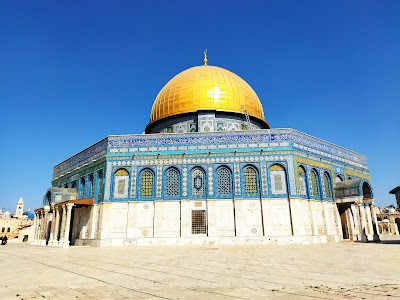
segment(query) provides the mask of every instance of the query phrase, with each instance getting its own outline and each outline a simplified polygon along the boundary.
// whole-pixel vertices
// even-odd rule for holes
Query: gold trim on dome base
[[[225,69],[214,66],[204,65],[190,68],[178,74],[169,81],[158,94],[152,108],[149,125],[157,121],[171,116],[200,111],[204,110],[211,111],[233,112],[245,115],[244,108],[249,115],[266,123],[262,106],[258,97],[250,85],[237,75]]]

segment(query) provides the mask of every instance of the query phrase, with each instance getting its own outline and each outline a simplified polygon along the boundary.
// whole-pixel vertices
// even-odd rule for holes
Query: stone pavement
[[[400,299],[400,241],[392,240],[382,244],[345,242],[314,245],[180,246],[158,246],[114,248],[71,247],[67,249],[33,246],[14,242],[0,248],[0,299],[174,299]]]

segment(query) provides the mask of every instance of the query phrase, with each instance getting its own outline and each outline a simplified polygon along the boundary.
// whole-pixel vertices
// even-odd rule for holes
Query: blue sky
[[[400,1],[37,1],[2,1],[0,5],[0,152],[0,207],[14,211],[18,200],[22,195],[26,204],[25,208],[37,209],[46,190],[51,184],[53,166],[108,135],[113,134],[142,133],[148,121],[152,104],[158,92],[174,75],[189,67],[202,64],[202,52],[207,47],[209,64],[227,68],[245,79],[255,90],[262,102],[266,118],[273,128],[293,128],[368,156],[376,202],[380,206],[395,203],[394,196],[387,193],[400,183]]]

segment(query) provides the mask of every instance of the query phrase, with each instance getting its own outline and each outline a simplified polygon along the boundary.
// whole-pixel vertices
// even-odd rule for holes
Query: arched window
[[[98,200],[103,200],[104,183],[104,179],[103,170],[99,170],[97,174],[98,182]]]
[[[180,176],[179,171],[175,168],[171,167],[166,171],[165,176],[165,186],[164,190],[166,198],[167,197],[174,198],[178,198],[180,195]]]
[[[79,195],[80,198],[84,198],[85,197],[86,185],[86,181],[84,177],[83,176],[80,180]]]
[[[118,169],[114,174],[114,198],[127,198],[128,196],[128,190],[129,174],[127,170],[123,169]]]
[[[89,197],[93,197],[94,193],[94,189],[95,187],[94,182],[94,178],[93,174],[90,174],[89,177],[89,190],[90,192]]]
[[[148,169],[146,169],[142,171],[140,177],[140,197],[153,197],[154,193],[154,175],[152,171]]]
[[[323,176],[324,190],[325,198],[330,199],[332,199],[332,195],[331,182],[329,175],[325,172]]]
[[[201,168],[197,167],[196,167],[192,170],[191,175],[191,195],[195,197],[204,197],[206,192],[205,189],[205,173]]]
[[[298,169],[298,175],[299,185],[299,189],[300,195],[302,195],[307,196],[306,181],[306,174],[305,170],[303,166],[300,166]]]
[[[270,173],[271,191],[272,194],[277,195],[287,194],[286,181],[286,174],[285,170],[281,165],[275,164],[269,168]]]
[[[247,195],[256,195],[259,193],[258,180],[257,172],[253,167],[249,166],[245,168],[243,173],[244,181],[244,193]]]
[[[71,182],[71,188],[76,188],[77,184],[77,183],[76,179],[75,181]]]
[[[312,193],[315,199],[320,197],[319,193],[319,189],[318,182],[319,182],[318,177],[316,170],[312,170],[311,173],[311,181]]]
[[[232,195],[232,175],[230,169],[224,166],[222,166],[218,168],[217,173],[217,193],[219,196],[228,197]]]

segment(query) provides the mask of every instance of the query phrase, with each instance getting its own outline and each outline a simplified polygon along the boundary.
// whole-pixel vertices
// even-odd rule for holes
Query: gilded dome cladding
[[[244,107],[249,115],[261,120],[265,121],[263,109],[260,100],[250,85],[237,75],[225,69],[214,66],[205,65],[190,68],[180,73],[171,79],[163,88],[159,93],[153,105],[150,118],[150,123],[167,117],[184,113],[195,112],[199,110],[211,110],[244,114]]]

